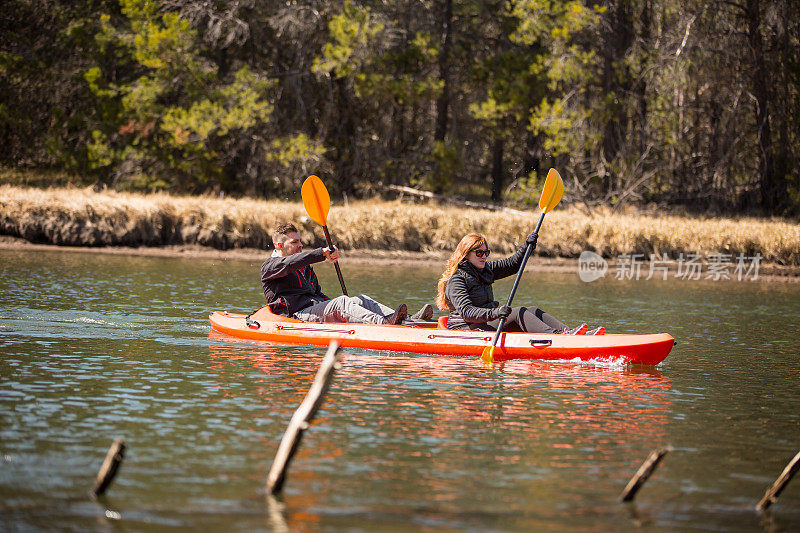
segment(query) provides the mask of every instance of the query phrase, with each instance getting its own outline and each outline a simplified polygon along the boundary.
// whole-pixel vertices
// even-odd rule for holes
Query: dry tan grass
[[[295,221],[308,241],[317,245],[324,242],[320,226],[308,219],[301,203],[228,198],[171,196],[166,194],[137,194],[74,188],[35,189],[0,185],[0,233],[24,238],[36,242],[79,245],[126,245],[200,244],[223,249],[242,247],[268,248],[270,229],[281,222]],[[593,250],[607,257],[637,253],[667,254],[674,259],[681,253],[762,255],[765,261],[789,265],[800,265],[800,225],[783,220],[680,217],[643,214],[612,214],[605,210],[589,216],[576,209],[560,206],[545,218],[536,253],[556,257],[576,257],[584,250]],[[504,253],[514,250],[534,227],[539,217],[538,210],[524,214],[372,200],[332,206],[327,223],[335,243],[344,249],[434,251],[451,251],[465,233],[477,231],[486,234],[493,250]]]

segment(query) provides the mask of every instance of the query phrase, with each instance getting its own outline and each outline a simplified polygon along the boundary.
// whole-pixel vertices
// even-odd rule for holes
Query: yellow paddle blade
[[[540,209],[542,213],[546,213],[550,211],[559,203],[562,198],[564,190],[563,180],[557,170],[551,168],[548,173],[539,204]]]
[[[491,364],[494,362],[493,353],[496,346],[487,346],[483,351],[481,355],[481,361],[487,364]]]
[[[315,175],[310,175],[304,182],[301,188],[301,194],[304,206],[310,218],[322,226],[326,225],[327,218],[330,207],[330,196],[324,184],[320,178]]]

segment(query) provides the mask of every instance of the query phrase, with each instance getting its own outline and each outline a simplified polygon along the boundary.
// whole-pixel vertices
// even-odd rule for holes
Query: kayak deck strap
[[[303,327],[280,325],[280,324],[275,327],[279,330],[302,331],[324,332],[329,333],[341,333],[353,335],[357,332],[351,329],[350,330],[336,329],[323,328],[309,327]]]
[[[476,341],[491,341],[493,337],[474,337],[458,335],[431,334],[427,336],[428,339],[443,338],[455,339]]]

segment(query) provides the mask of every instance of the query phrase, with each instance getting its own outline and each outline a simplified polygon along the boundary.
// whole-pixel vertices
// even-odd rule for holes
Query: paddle
[[[559,174],[555,169],[551,168],[548,173],[539,203],[539,207],[541,211],[541,215],[536,225],[533,233],[537,235],[543,221],[545,214],[553,209],[560,201],[563,195],[564,189],[563,181]],[[506,317],[502,317],[491,344],[484,349],[481,355],[481,360],[485,363],[490,364],[494,362],[493,354],[500,334],[505,324]],[[526,264],[528,259],[532,252],[534,247],[528,244],[521,264],[515,279],[506,305],[510,307]]]
[[[328,214],[330,207],[330,196],[325,186],[319,177],[315,175],[310,175],[304,182],[301,188],[301,194],[304,206],[310,218],[322,226],[329,250],[334,250],[326,223]],[[338,262],[334,262],[335,269],[344,295],[348,295]]]

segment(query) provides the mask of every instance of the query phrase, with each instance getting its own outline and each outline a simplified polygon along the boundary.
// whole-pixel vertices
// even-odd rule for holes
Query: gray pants
[[[363,294],[352,297],[343,295],[305,308],[295,313],[294,317],[306,322],[343,322],[362,323],[383,324],[387,323],[386,317],[393,314],[394,310]]]

